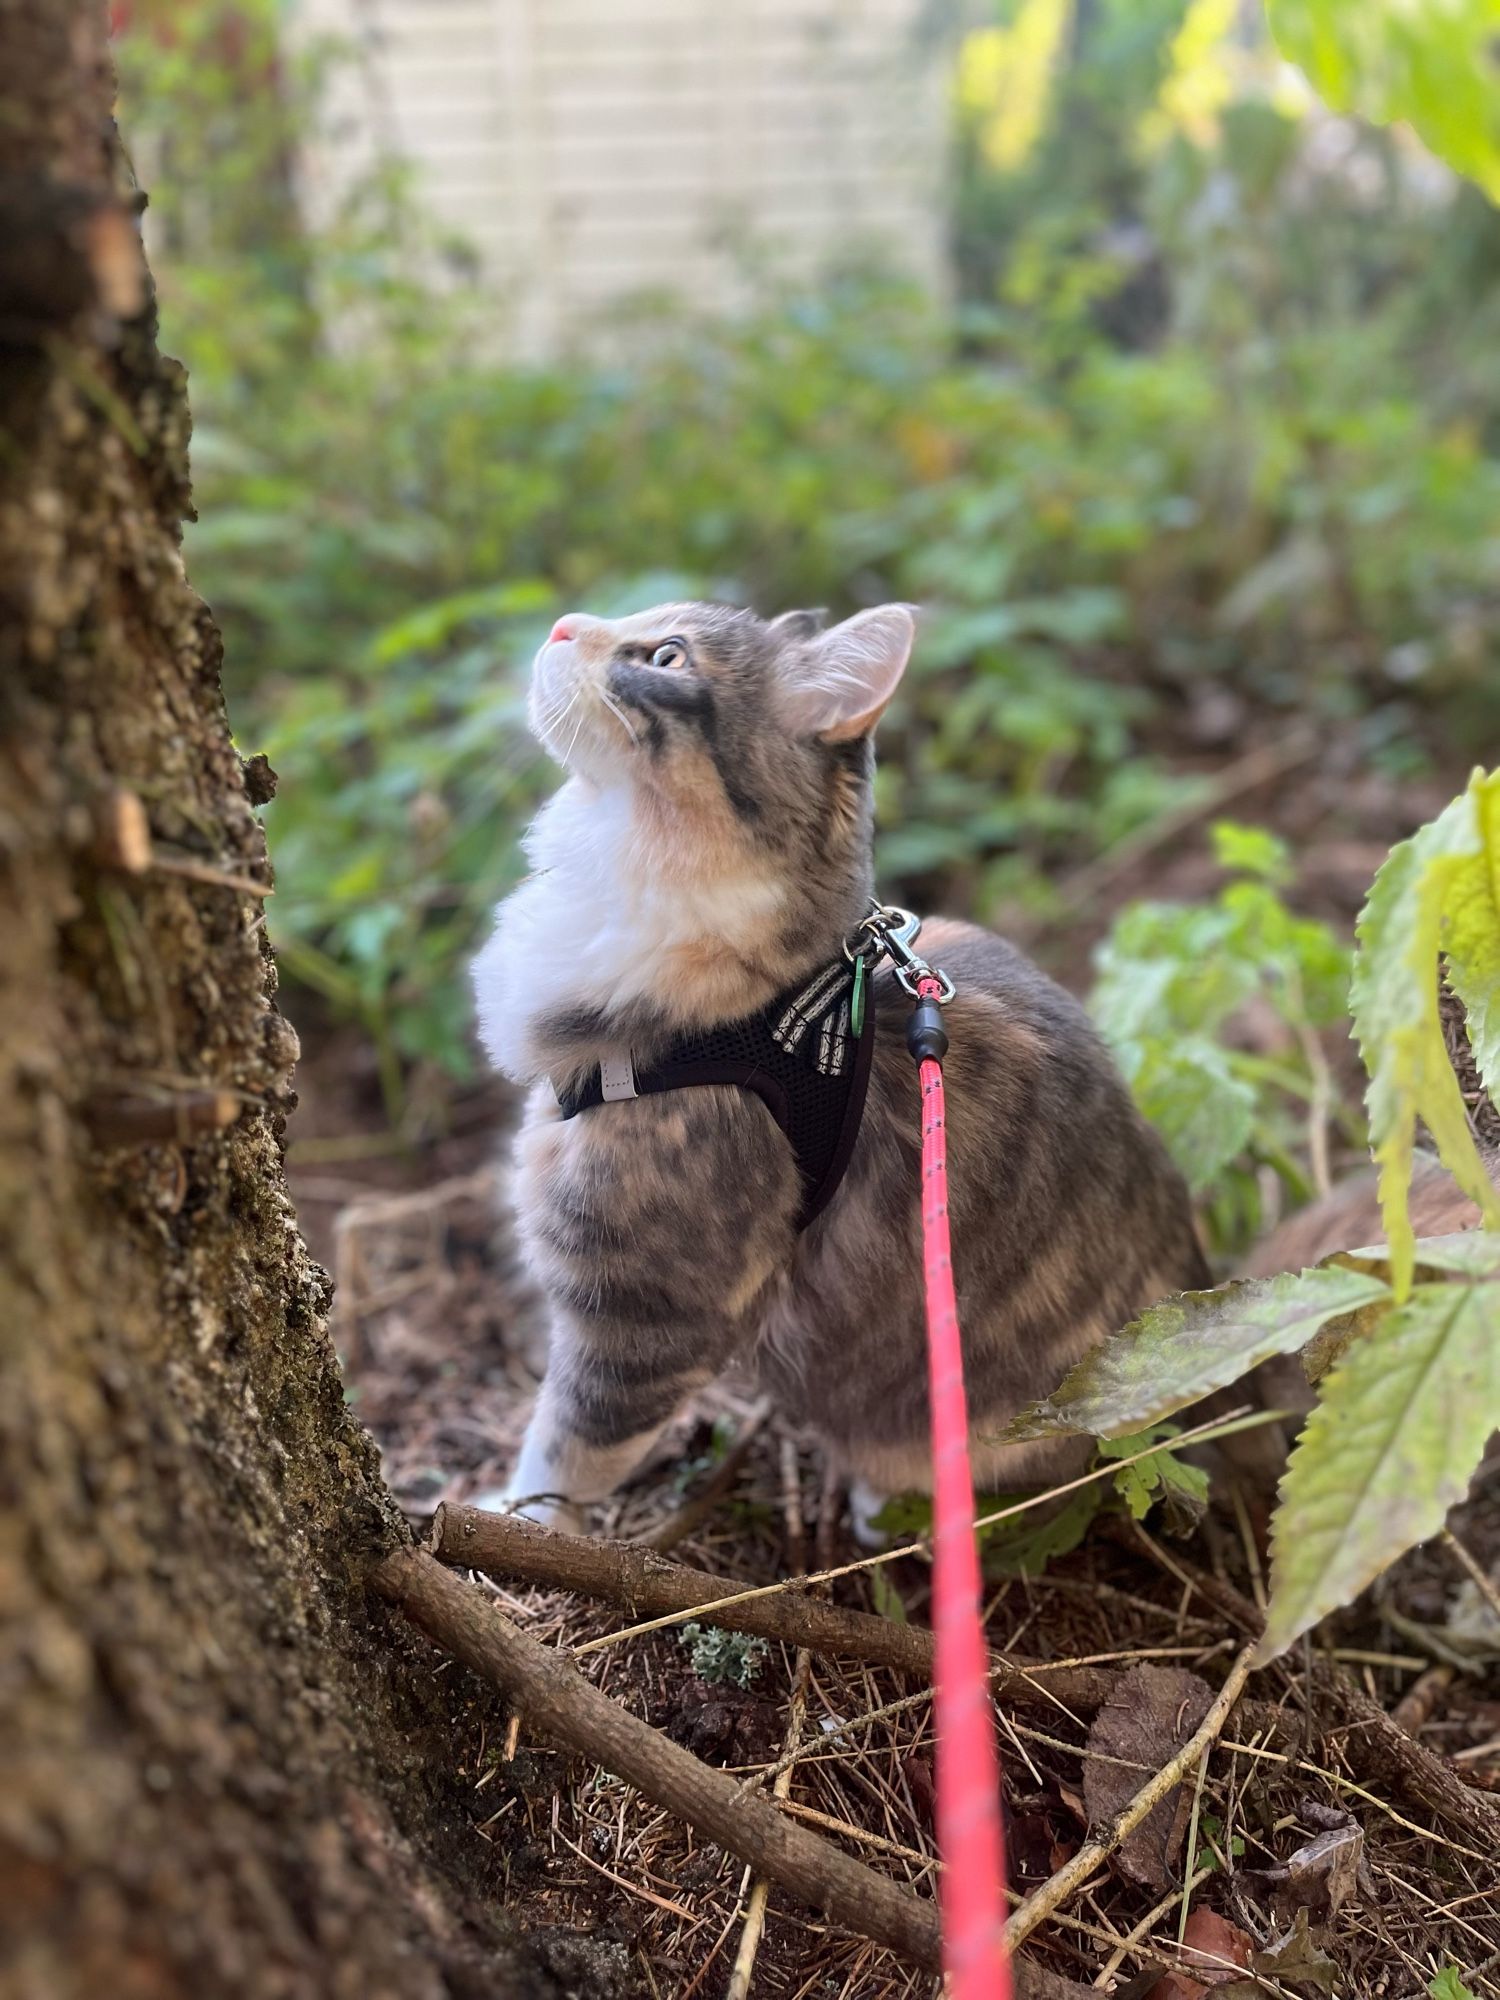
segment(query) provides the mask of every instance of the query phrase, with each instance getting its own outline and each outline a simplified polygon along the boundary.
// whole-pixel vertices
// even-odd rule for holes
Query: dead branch
[[[1021,1904],[1007,1924],[1007,1938],[1013,1949],[1077,1890],[1206,1754],[1222,1730],[1250,1672],[1255,1647],[1249,1645],[1241,1651],[1201,1725],[1175,1755],[1140,1790],[1118,1814],[1104,1834],[1085,1843],[1070,1860]]]
[[[941,1964],[937,1909],[793,1822],[762,1799],[743,1797],[732,1779],[704,1764],[593,1687],[566,1658],[526,1635],[492,1603],[422,1550],[400,1549],[387,1556],[371,1574],[370,1583],[445,1650],[514,1699],[536,1729],[606,1768],[811,1906],[931,1971]],[[1019,2000],[1082,2000],[1085,1989],[1018,1960],[1015,1969]]]
[[[1470,1578],[1491,1610],[1500,1618],[1500,1585],[1481,1565],[1465,1545],[1446,1525],[1440,1538]]]
[[[421,1550],[400,1550],[387,1557],[372,1574],[373,1585],[448,1652],[517,1701],[529,1724],[622,1777],[804,1901],[929,1970],[940,1967],[940,1939],[936,1909],[790,1821],[763,1800],[743,1797],[733,1780],[711,1768],[603,1695],[563,1656],[526,1635],[491,1602]]]
[[[436,1511],[429,1546],[442,1562],[517,1581],[573,1590],[619,1606],[632,1615],[707,1616],[727,1628],[777,1640],[821,1654],[840,1654],[918,1675],[931,1683],[934,1645],[930,1631],[822,1601],[800,1587],[746,1597],[752,1587],[737,1579],[719,1578],[667,1561],[650,1548],[565,1534],[516,1517],[447,1503]],[[1047,1662],[1012,1659],[997,1662],[993,1685],[996,1696],[1020,1707],[1094,1711],[1108,1699],[1116,1680],[1106,1669],[1073,1666],[1053,1670]]]

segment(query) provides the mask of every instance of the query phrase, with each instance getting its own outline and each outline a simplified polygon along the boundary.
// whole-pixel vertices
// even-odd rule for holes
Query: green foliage
[[[1396,847],[1378,872],[1360,919],[1351,1006],[1369,1081],[1368,1108],[1397,1297],[1404,1297],[1412,1276],[1413,1238],[1406,1200],[1418,1119],[1424,1120],[1446,1166],[1483,1211],[1489,1227],[1500,1227],[1500,1201],[1477,1154],[1461,1094],[1443,1041],[1438,1002],[1439,954],[1444,954],[1454,986],[1473,1008],[1477,1049],[1482,1055],[1487,1088],[1500,1088],[1494,1040],[1500,1020],[1500,776],[1476,771],[1465,793],[1409,840]]]
[[[1243,1836],[1236,1834],[1229,1839],[1226,1856],[1224,1837],[1224,1822],[1219,1815],[1205,1810],[1200,1814],[1199,1825],[1203,1841],[1188,1872],[1189,1877],[1205,1869],[1215,1871],[1242,1857],[1247,1850]]]
[[[1498,1086],[1492,1040],[1500,998],[1500,776],[1475,772],[1464,794],[1392,853],[1379,872],[1361,919],[1351,1004],[1370,1080],[1369,1110],[1389,1246],[1339,1254],[1315,1269],[1167,1299],[1081,1361],[1052,1395],[1020,1416],[1004,1435],[1017,1440],[1073,1429],[1117,1439],[1225,1387],[1264,1358],[1299,1351],[1321,1393],[1290,1458],[1272,1528],[1271,1596],[1261,1654],[1269,1658],[1363,1588],[1396,1557],[1440,1528],[1448,1509],[1462,1498],[1488,1438],[1500,1422],[1500,1202],[1479,1157],[1442,1037],[1437,1002],[1440,955],[1472,1014],[1471,1033],[1491,1092]],[[1480,1206],[1487,1229],[1417,1243],[1407,1206],[1417,1120],[1424,1119],[1445,1163]]]
[[[1255,1165],[1273,1164],[1298,1199],[1308,1191],[1293,1161],[1308,1103],[1321,1087],[1317,1031],[1344,1017],[1349,952],[1327,925],[1294,915],[1278,891],[1292,873],[1286,846],[1267,830],[1225,822],[1213,828],[1216,859],[1238,875],[1210,901],[1189,905],[1136,903],[1120,917],[1099,952],[1092,1008],[1144,1112],[1161,1131],[1193,1191],[1222,1187],[1231,1171],[1253,1192]],[[1251,1003],[1270,1003],[1284,1045],[1271,1056],[1236,1047],[1232,1032]]]
[[[580,602],[607,612],[685,591],[842,610],[887,594],[928,606],[917,661],[882,735],[880,865],[891,892],[1003,922],[1019,910],[1049,932],[1075,915],[1057,884],[1198,794],[1168,763],[1179,713],[1221,696],[1240,714],[1305,707],[1372,761],[1403,769],[1445,730],[1481,736],[1500,726],[1492,601],[1500,591],[1492,275],[1500,242],[1492,216],[1364,200],[1354,172],[1307,189],[1298,127],[1264,102],[1228,105],[1212,134],[1144,147],[1138,130],[1169,84],[1182,96],[1184,0],[1107,0],[1076,15],[1049,62],[1041,120],[1019,165],[997,168],[967,124],[959,199],[964,301],[958,320],[877,277],[825,285],[813,298],[767,286],[744,324],[622,314],[608,357],[507,365],[464,248],[443,241],[386,165],[307,219],[296,212],[290,167],[339,52],[270,64],[275,0],[166,9],[166,44],[132,33],[121,49],[125,120],[147,181],[164,335],[189,361],[197,425],[191,571],[224,626],[231,707],[246,748],[267,748],[284,782],[266,817],[280,884],[268,916],[286,968],[375,1036],[393,1103],[412,1062],[466,1066],[464,960],[522,865],[516,838],[549,778],[521,730],[526,661],[553,614]],[[1157,1040],[1140,1073],[1205,1188],[1275,1151],[1303,1078],[1297,1050],[1268,1086],[1208,1027],[1188,1079]],[[230,14],[248,37],[253,90],[224,54]],[[1243,935],[1271,918],[1217,907],[1205,921]],[[1388,173],[1388,142],[1361,141],[1368,164]],[[1274,882],[1237,859],[1245,891]],[[1120,216],[1150,252],[1120,249]]]
[[[690,1650],[693,1672],[705,1683],[725,1682],[748,1689],[759,1673],[767,1650],[767,1642],[763,1639],[692,1621],[684,1625],[679,1634],[679,1643]]]
[[[1353,1342],[1320,1384],[1321,1393],[1289,1462],[1273,1527],[1271,1591],[1262,1655],[1272,1657],[1330,1610],[1356,1596],[1396,1555],[1440,1530],[1448,1509],[1464,1497],[1470,1477],[1500,1416],[1500,1282],[1449,1282],[1418,1285],[1364,1337]]]
[[[908,1620],[905,1604],[886,1567],[879,1567],[868,1571],[874,1608],[877,1614],[897,1623],[906,1624]]]
[[[1477,2000],[1471,1989],[1465,1984],[1459,1968],[1449,1965],[1442,1968],[1428,1983],[1427,1990],[1430,2000]]]
[[[1010,1511],[1037,1496],[1022,1494],[978,1495],[978,1541],[984,1574],[994,1580],[1010,1576],[1042,1574],[1050,1561],[1079,1547],[1104,1497],[1099,1483],[1079,1487],[1062,1501]],[[932,1535],[932,1502],[927,1494],[907,1493],[891,1497],[873,1519],[873,1527],[892,1540]]]
[[[981,1565],[988,1579],[1043,1574],[1051,1561],[1080,1547],[1104,1497],[1100,1485],[1092,1484],[1079,1487],[1062,1501],[996,1523],[980,1531]],[[991,1510],[992,1503],[988,1496],[979,1502],[981,1515]],[[996,1496],[1000,1507],[1019,1496]]]
[[[1495,51],[1500,32],[1500,4],[1492,0],[1361,0],[1266,0],[1269,23],[1283,54],[1303,68],[1322,97],[1338,110],[1356,111],[1377,122],[1407,121],[1435,153],[1500,201],[1500,68]]]
[[[1099,1443],[1100,1460],[1123,1459],[1134,1461],[1121,1465],[1114,1478],[1114,1487],[1133,1519],[1144,1520],[1154,1504],[1163,1503],[1168,1513],[1182,1521],[1196,1519],[1207,1502],[1209,1486],[1206,1472],[1179,1459],[1170,1447],[1170,1440],[1179,1434],[1179,1426],[1159,1423],[1143,1431]]]
[[[1016,1418],[1003,1434],[1006,1441],[1019,1442],[1061,1432],[1084,1432],[1115,1440],[1154,1425],[1186,1405],[1230,1384],[1271,1356],[1296,1352],[1332,1321],[1342,1320],[1389,1299],[1389,1288],[1381,1276],[1342,1268],[1318,1268],[1297,1274],[1242,1281],[1211,1291],[1181,1293],[1155,1306],[1077,1363],[1054,1393]]]

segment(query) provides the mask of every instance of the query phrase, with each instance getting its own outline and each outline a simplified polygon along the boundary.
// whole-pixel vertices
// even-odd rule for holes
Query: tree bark
[[[634,1990],[621,1953],[553,1939],[544,1955],[496,1919],[498,1856],[470,1831],[482,1733],[504,1728],[500,1703],[467,1677],[435,1677],[430,1655],[362,1585],[372,1560],[408,1540],[367,1437],[350,1416],[324,1321],[330,1286],[299,1237],[283,1174],[282,1139],[297,1041],[280,1013],[263,920],[266,850],[222,709],[217,629],[183,575],[179,525],[189,500],[184,373],[159,353],[129,185],[115,136],[103,5],[91,0],[0,0],[0,1492],[0,1990],[27,1999],[402,2000]]]

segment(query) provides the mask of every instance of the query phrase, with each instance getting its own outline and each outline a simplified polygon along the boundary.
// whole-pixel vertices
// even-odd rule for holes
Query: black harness
[[[790,1142],[804,1189],[797,1227],[804,1230],[832,1199],[847,1168],[862,1120],[875,1036],[875,1007],[864,1005],[857,1032],[852,1018],[857,971],[852,958],[843,955],[748,1017],[678,1036],[652,1068],[638,1071],[630,1058],[596,1064],[557,1098],[565,1120],[606,1102],[701,1085],[730,1085],[757,1095]]]

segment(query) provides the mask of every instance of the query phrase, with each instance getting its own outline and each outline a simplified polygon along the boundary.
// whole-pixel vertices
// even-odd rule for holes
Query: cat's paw
[[[557,1497],[517,1495],[507,1488],[495,1488],[471,1496],[467,1504],[488,1512],[514,1514],[543,1526],[578,1535],[588,1534],[589,1529],[585,1512],[575,1504]]]
[[[857,1478],[849,1484],[848,1495],[849,1511],[854,1538],[861,1547],[874,1552],[882,1551],[890,1545],[891,1537],[884,1529],[876,1525],[876,1519],[889,1502],[890,1495]]]

